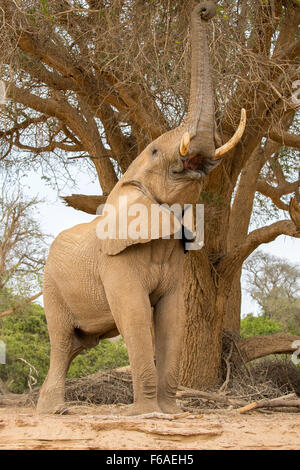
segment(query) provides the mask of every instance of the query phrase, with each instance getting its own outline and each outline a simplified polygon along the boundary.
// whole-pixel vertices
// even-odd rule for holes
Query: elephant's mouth
[[[217,164],[210,158],[201,156],[200,154],[197,154],[184,157],[180,157],[180,164],[173,172],[178,176],[187,177],[193,179],[200,179],[204,178],[211,169],[213,167]]]
[[[205,158],[201,156],[196,154],[196,155],[185,158],[183,162],[184,169],[189,170],[200,173],[200,172],[204,173],[205,167]]]

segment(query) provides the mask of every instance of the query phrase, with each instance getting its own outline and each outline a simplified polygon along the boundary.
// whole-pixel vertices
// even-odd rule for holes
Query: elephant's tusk
[[[180,145],[180,152],[181,156],[186,156],[188,152],[190,143],[190,136],[189,132],[185,132],[182,137]]]
[[[225,144],[219,148],[215,151],[214,160],[216,160],[233,148],[239,141],[241,138],[244,132],[246,124],[246,110],[242,107],[241,113],[241,117],[240,122],[238,128],[232,138]]]

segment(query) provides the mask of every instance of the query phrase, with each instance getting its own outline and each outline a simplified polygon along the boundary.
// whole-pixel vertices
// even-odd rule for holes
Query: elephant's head
[[[190,96],[188,112],[182,125],[162,135],[146,147],[144,151],[137,157],[117,184],[109,196],[106,203],[118,207],[120,196],[128,196],[128,207],[134,203],[141,203],[147,207],[153,204],[166,204],[170,206],[176,203],[181,205],[194,203],[198,200],[201,183],[206,175],[219,164],[221,155],[231,149],[239,140],[243,132],[245,124],[245,117],[243,113],[241,123],[236,133],[230,141],[222,147],[216,150],[215,135],[214,96],[209,63],[209,52],[207,40],[205,23],[216,14],[216,7],[214,1],[206,1],[199,4],[193,9],[191,23],[192,53],[192,61]],[[129,238],[121,240],[103,240],[101,249],[108,254],[117,254],[127,246],[137,243],[150,241],[151,237],[147,238],[134,240]]]

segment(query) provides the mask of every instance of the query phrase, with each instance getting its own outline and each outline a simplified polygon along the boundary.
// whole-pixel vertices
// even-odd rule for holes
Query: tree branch
[[[300,238],[300,231],[291,220],[283,220],[274,223],[268,226],[262,227],[251,232],[242,244],[227,254],[219,263],[216,268],[221,278],[226,285],[231,282],[235,274],[241,267],[244,261],[258,246],[264,243],[268,243],[274,240],[281,235],[286,235],[297,238]]]
[[[275,205],[280,209],[285,210],[289,209],[288,205],[281,201],[281,196],[295,192],[298,189],[300,182],[299,180],[295,182],[291,183],[285,181],[284,183],[276,187],[270,185],[266,181],[261,179],[257,181],[256,190],[265,196],[270,198]]]
[[[245,338],[238,342],[238,346],[241,353],[246,363],[256,359],[266,356],[270,354],[293,354],[295,351],[295,347],[292,347],[293,341],[300,340],[300,336],[293,335],[289,334],[279,333],[270,335]]]
[[[107,103],[103,103],[99,109],[97,114],[101,121],[104,127],[107,141],[111,149],[113,154],[116,155],[116,159],[120,167],[122,172],[124,173],[137,154],[137,150],[133,144],[134,139],[127,137],[122,133],[118,119],[114,110]]]
[[[82,73],[82,72],[78,67],[74,67],[72,63],[67,59],[68,55],[66,51],[63,55],[57,48],[51,47],[46,47],[40,43],[38,39],[28,32],[24,32],[19,36],[18,45],[23,51],[35,56],[49,66],[54,68],[64,76],[81,87],[86,87],[87,81],[89,82],[88,87],[93,87],[94,83],[91,83],[90,78],[87,78],[87,75]]]
[[[298,33],[300,16],[300,9],[295,10],[292,8],[286,11],[286,12],[274,50],[274,52],[271,62],[267,56],[264,62],[260,61],[260,56],[254,56],[249,63],[250,66],[254,61],[256,67],[260,66],[260,84],[255,87],[248,77],[252,75],[251,69],[245,72],[240,79],[236,91],[227,105],[223,114],[222,129],[232,135],[232,118],[237,112],[237,106],[245,108],[247,112],[248,120],[248,128],[252,120],[253,126],[250,132],[247,129],[243,139],[245,147],[250,147],[252,152],[253,148],[257,145],[264,133],[268,119],[266,119],[266,112],[271,109],[278,98],[278,95],[273,97],[268,92],[271,83],[276,87],[280,81],[282,76],[286,76],[286,72],[289,66],[294,67],[294,60],[299,55],[300,39],[294,40]],[[244,53],[249,55],[249,48],[246,48]]]
[[[279,50],[278,55],[277,54],[273,56],[274,58],[279,59],[289,60],[290,61],[295,59],[299,56],[300,52],[300,39],[299,39],[295,41],[294,41],[290,44],[288,46],[284,47]],[[299,18],[299,13],[298,16]]]
[[[270,139],[283,145],[286,146],[298,149],[300,149],[300,135],[292,134],[286,131],[276,128],[274,130],[274,128],[269,131],[269,135]]]
[[[12,135],[17,131],[23,130],[29,127],[30,125],[35,124],[43,123],[47,121],[48,117],[44,115],[36,118],[30,118],[20,123],[15,124],[12,128],[2,132],[0,132],[0,138],[4,138]]]
[[[291,199],[289,205],[289,210],[290,216],[295,225],[300,232],[300,206],[297,202],[297,198],[295,197]]]
[[[95,215],[97,210],[98,206],[105,203],[107,198],[107,195],[98,196],[94,195],[90,195],[88,196],[80,194],[73,194],[70,196],[63,196],[61,197],[67,206],[72,207],[75,209],[91,214]]]
[[[44,293],[42,291],[27,299],[24,299],[23,302],[1,313],[0,314],[0,318],[7,316],[13,313],[21,308],[25,305],[33,301],[39,297]]]
[[[106,90],[99,89],[100,94],[107,103],[112,105],[122,112],[126,114],[128,118],[137,124],[148,133],[152,140],[154,140],[168,130],[168,123],[153,99],[146,90],[141,90],[139,86],[134,90],[132,90],[116,78],[107,73],[102,73],[103,78],[105,78],[116,93],[117,94],[110,93],[108,94]]]
[[[21,68],[25,71],[30,74],[33,79],[36,79],[40,82],[44,83],[50,87],[59,90],[67,91],[68,90],[72,90],[76,92],[80,92],[81,88],[78,84],[63,76],[54,69],[52,72],[48,71],[43,65],[39,59],[34,56],[30,56],[30,60],[23,60],[21,64]],[[36,61],[35,68],[32,63],[32,62]]]
[[[70,152],[76,152],[83,151],[84,147],[80,144],[69,145],[62,142],[58,142],[54,140],[46,146],[38,147],[33,147],[29,145],[22,144],[19,140],[15,140],[14,143],[19,149],[27,150],[36,154],[39,154],[45,152],[51,152],[58,148],[65,151]]]
[[[229,224],[229,228],[227,236],[227,249],[230,250],[239,245],[243,241],[247,234],[253,206],[253,202],[256,189],[256,182],[262,167],[265,161],[265,153],[263,148],[259,145],[252,153],[247,162],[242,170],[237,190],[230,213]]]
[[[105,152],[94,118],[89,108],[85,102],[81,99],[81,105],[85,114],[86,120],[81,116],[74,107],[70,105],[64,96],[58,92],[53,92],[54,98],[44,99],[32,94],[27,90],[19,88],[12,83],[8,85],[7,96],[29,107],[49,116],[53,116],[57,118],[63,123],[67,124],[79,138],[83,146],[89,154],[91,159],[96,156]],[[104,192],[110,192],[117,181],[117,177],[112,164],[109,159],[93,160],[99,179],[100,183]]]

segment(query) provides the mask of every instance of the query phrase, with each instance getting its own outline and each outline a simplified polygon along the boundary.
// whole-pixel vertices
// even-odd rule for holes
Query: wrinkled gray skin
[[[133,376],[134,400],[130,414],[138,414],[160,411],[167,413],[179,412],[175,400],[185,317],[183,299],[183,261],[184,253],[181,241],[177,239],[133,240],[100,240],[96,234],[97,217],[93,222],[76,226],[61,233],[52,244],[44,275],[44,301],[51,346],[50,369],[41,390],[37,408],[42,413],[54,412],[62,408],[64,403],[65,377],[71,361],[82,349],[96,345],[100,339],[122,334],[127,346]],[[213,91],[209,67],[209,57],[204,23],[215,14],[215,2],[203,2],[194,9],[192,16],[192,71],[190,100],[188,114],[182,126],[163,135],[150,144],[135,160],[110,194],[107,202],[117,205],[118,195],[128,195],[129,205],[136,202],[146,205],[164,203],[195,203],[198,199],[201,182],[205,176],[217,164],[212,159],[215,149]],[[184,158],[179,154],[180,141],[186,130],[192,135],[189,151]],[[154,317],[156,360],[154,364],[151,330],[151,306],[154,306]]]

